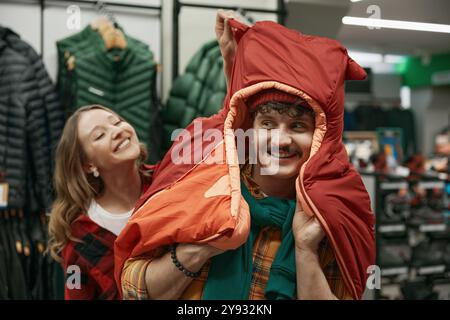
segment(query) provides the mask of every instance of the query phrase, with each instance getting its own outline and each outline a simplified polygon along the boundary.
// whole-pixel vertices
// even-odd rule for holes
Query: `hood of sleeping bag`
[[[250,28],[232,19],[230,24],[238,44],[229,90],[222,109],[218,114],[209,118],[197,118],[179,136],[154,173],[152,185],[141,198],[131,219],[116,241],[116,279],[120,287],[120,276],[123,265],[128,258],[150,253],[158,247],[175,242],[208,243],[221,249],[235,249],[247,240],[250,225],[248,205],[242,197],[240,187],[240,174],[234,132],[237,128],[249,128],[251,123],[247,102],[250,97],[263,90],[276,89],[303,98],[314,111],[316,123],[310,157],[301,167],[296,185],[297,197],[305,212],[318,218],[331,243],[346,285],[355,299],[361,298],[368,275],[367,268],[375,262],[374,217],[370,209],[370,199],[359,175],[349,163],[347,154],[342,142],[344,105],[344,80],[363,80],[366,75],[363,69],[349,57],[345,48],[338,42],[330,39],[305,35],[272,22],[259,22]],[[180,154],[181,150],[194,161],[187,163],[175,163],[173,155]],[[209,129],[220,129],[222,136],[208,136]]]
[[[355,299],[360,299],[364,291],[368,275],[367,268],[375,263],[374,216],[370,208],[370,199],[359,175],[350,163],[342,141],[344,108],[344,80],[363,80],[366,76],[365,71],[347,55],[347,51],[339,42],[327,38],[305,35],[272,22],[260,22],[249,28],[235,21],[231,21],[235,37],[239,44],[233,68],[230,90],[225,103],[229,110],[227,120],[233,128],[250,126],[250,120],[247,104],[248,98],[263,90],[276,89],[301,97],[314,110],[316,125],[309,159],[301,166],[296,186],[298,199],[306,213],[317,217],[331,243],[341,272],[347,287]]]

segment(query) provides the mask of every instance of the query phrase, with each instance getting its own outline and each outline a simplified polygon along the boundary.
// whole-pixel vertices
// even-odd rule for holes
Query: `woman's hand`
[[[240,22],[245,24],[239,17],[238,13],[231,11],[217,10],[215,30],[217,40],[218,40],[222,56],[224,60],[224,70],[227,82],[227,86],[229,86],[231,76],[231,72],[236,51],[237,45],[236,40],[235,40],[230,26],[227,22],[231,19],[234,19]]]
[[[296,249],[306,251],[310,251],[316,253],[318,249],[321,240],[326,236],[318,220],[315,216],[311,216],[307,215],[298,201],[296,211],[294,215],[292,228],[295,241]]]

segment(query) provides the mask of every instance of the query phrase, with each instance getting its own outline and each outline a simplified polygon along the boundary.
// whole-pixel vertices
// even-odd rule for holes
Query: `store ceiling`
[[[365,10],[371,5],[379,6],[382,19],[401,20],[408,21],[445,24],[450,25],[450,0],[366,0],[355,2],[348,0],[290,0],[287,4],[289,15],[287,22],[288,26],[309,34],[315,34],[334,38],[339,40],[347,47],[354,50],[383,53],[417,55],[442,52],[450,52],[450,34],[401,30],[387,29],[371,30],[365,27],[343,25],[341,21],[342,16],[369,17],[373,14]]]

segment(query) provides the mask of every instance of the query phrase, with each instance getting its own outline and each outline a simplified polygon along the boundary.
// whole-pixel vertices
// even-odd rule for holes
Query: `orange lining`
[[[208,155],[203,158],[200,162],[196,164],[190,169],[186,172],[180,177],[172,183],[169,185],[163,188],[162,190],[158,191],[148,198],[133,214],[133,216],[138,213],[141,208],[145,206],[148,202],[149,201],[154,198],[158,195],[165,191],[169,190],[170,188],[183,179],[193,170],[199,165],[207,160],[211,155],[223,142],[224,141],[220,141],[208,154]]]
[[[357,291],[349,274],[349,272],[345,265],[344,260],[338,248],[328,225],[306,192],[303,182],[304,171],[309,161],[319,149],[326,132],[326,116],[322,109],[316,101],[302,91],[287,85],[274,81],[264,81],[240,90],[233,95],[230,101],[230,110],[225,121],[224,131],[227,156],[228,161],[228,150],[232,151],[233,160],[237,158],[237,153],[234,139],[234,135],[231,130],[232,127],[238,127],[242,125],[243,117],[236,111],[246,107],[245,103],[245,99],[263,90],[273,88],[298,96],[307,101],[315,113],[316,117],[316,127],[313,136],[310,155],[308,159],[302,166],[300,170],[300,183],[296,184],[301,186],[300,190],[297,190],[297,194],[303,196],[303,200],[299,197],[300,203],[306,204],[305,212],[310,215],[314,215],[318,218],[333,246],[339,266],[343,274],[344,281],[351,290],[355,299],[358,299]],[[236,170],[239,177],[239,167],[233,165],[230,169],[230,177],[236,174]],[[239,183],[236,191],[240,191],[240,185]],[[241,120],[237,124],[235,120]],[[238,116],[240,119],[235,118]]]

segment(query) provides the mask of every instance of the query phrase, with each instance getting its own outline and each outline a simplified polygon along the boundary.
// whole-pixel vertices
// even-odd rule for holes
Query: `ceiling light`
[[[376,53],[365,52],[353,51],[349,51],[348,53],[351,58],[357,62],[361,64],[374,63],[381,63],[383,62],[383,58],[382,54]]]
[[[390,64],[397,64],[402,63],[406,60],[406,56],[399,55],[395,55],[388,54],[384,55],[384,62]]]
[[[423,31],[431,32],[450,33],[450,25],[438,24],[415,22],[395,20],[380,19],[370,18],[362,18],[346,16],[342,18],[342,23],[346,25],[351,25],[371,27],[376,27],[385,28],[406,30]]]

